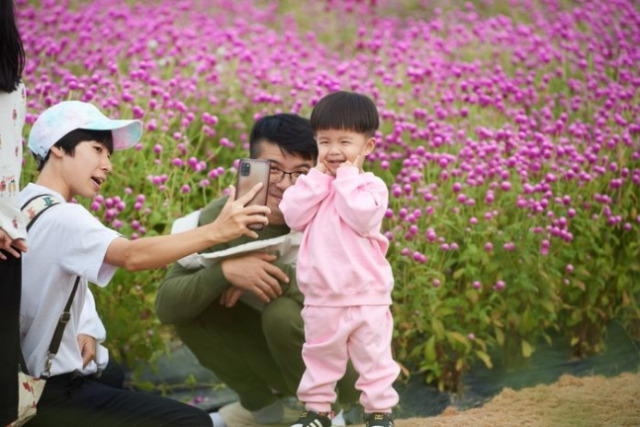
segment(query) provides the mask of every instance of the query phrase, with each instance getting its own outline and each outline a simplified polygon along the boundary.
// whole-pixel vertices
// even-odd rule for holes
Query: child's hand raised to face
[[[327,174],[329,171],[325,164],[319,161],[318,162],[315,167],[318,171],[322,173]]]
[[[358,168],[359,169],[361,169],[360,165],[360,161],[361,155],[358,155],[353,161],[345,160],[345,162],[341,163],[339,166],[339,168],[349,166],[354,166]]]

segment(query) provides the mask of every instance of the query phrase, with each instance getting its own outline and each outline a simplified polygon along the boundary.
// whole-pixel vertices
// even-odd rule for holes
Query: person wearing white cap
[[[160,267],[205,248],[234,239],[242,235],[257,238],[257,233],[246,226],[256,222],[267,223],[269,208],[262,206],[245,206],[255,195],[262,184],[234,202],[235,189],[231,186],[229,199],[217,221],[183,233],[129,240],[105,226],[80,204],[70,202],[74,196],[91,197],[97,195],[112,170],[111,158],[112,151],[128,148],[138,142],[142,133],[142,124],[136,120],[115,120],[107,118],[94,105],[76,101],[66,101],[53,106],[43,112],[33,125],[28,140],[28,145],[38,162],[39,175],[35,183],[28,184],[19,195],[24,206],[44,194],[49,196],[45,203],[56,204],[41,214],[28,230],[30,249],[22,258],[23,296],[20,307],[21,346],[29,372],[35,376],[49,376],[35,416],[29,426],[69,426],[78,425],[107,426],[119,425],[134,426],[212,426],[211,419],[206,412],[179,402],[150,394],[115,388],[98,382],[94,378],[104,360],[100,355],[102,347],[95,344],[105,338],[87,286],[88,280],[102,287],[107,285],[118,267],[133,271]],[[47,364],[47,353],[56,325],[73,288],[76,277],[80,278],[60,346],[49,368]]]

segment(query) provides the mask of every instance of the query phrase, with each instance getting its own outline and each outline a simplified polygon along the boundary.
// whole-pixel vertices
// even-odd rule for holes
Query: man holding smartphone
[[[295,264],[281,262],[276,255],[259,251],[229,257],[206,267],[188,268],[178,263],[174,264],[158,291],[156,299],[156,311],[161,322],[175,325],[178,335],[196,356],[201,364],[214,372],[222,381],[239,395],[240,402],[223,408],[214,420],[215,427],[233,426],[289,425],[297,419],[298,411],[285,408],[278,397],[295,395],[305,367],[301,356],[304,333],[301,313],[303,300],[296,283]],[[308,120],[293,114],[278,114],[261,118],[255,123],[250,136],[250,158],[270,161],[267,205],[271,210],[268,224],[259,234],[258,241],[289,235],[289,231],[279,207],[284,191],[316,164],[317,146]],[[338,383],[339,402],[344,405],[357,402],[359,394],[355,388],[356,372],[349,368],[343,380]],[[225,202],[225,197],[212,202],[200,212],[198,225],[214,221]],[[211,253],[247,243],[250,239],[242,237],[231,242],[210,248]]]

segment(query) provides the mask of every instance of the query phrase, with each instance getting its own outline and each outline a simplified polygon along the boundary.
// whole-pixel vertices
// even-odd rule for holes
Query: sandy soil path
[[[535,426],[553,427],[574,426],[586,427],[591,426],[640,426],[640,373],[624,373],[617,377],[607,378],[599,376],[578,378],[565,374],[555,383],[548,385],[541,385],[516,391],[506,388],[498,395],[481,407],[462,411],[449,406],[441,416],[423,418],[397,419],[395,427],[422,427]]]

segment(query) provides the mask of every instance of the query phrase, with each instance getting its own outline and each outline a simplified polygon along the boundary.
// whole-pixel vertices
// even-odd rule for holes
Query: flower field
[[[107,224],[132,238],[168,233],[173,220],[216,199],[235,178],[234,160],[247,155],[247,137],[254,119],[266,114],[292,112],[307,116],[321,96],[338,89],[364,92],[376,101],[382,121],[375,152],[369,156],[365,166],[388,182],[391,198],[384,226],[392,245],[388,257],[394,269],[394,353],[406,372],[420,372],[441,388],[455,390],[462,374],[478,361],[490,367],[499,353],[509,364],[530,356],[538,344],[557,335],[569,342],[575,357],[601,351],[606,323],[616,320],[640,340],[640,9],[635,1],[485,0],[458,2],[415,0],[327,0],[312,2],[251,0],[158,0],[16,1],[27,59],[24,79],[28,89],[29,111],[25,133],[42,109],[66,98],[93,102],[110,116],[142,119],[146,131],[138,147],[113,154],[114,171],[102,194],[92,200],[79,200]],[[163,347],[170,336],[153,314],[154,293],[166,271],[131,273],[120,271],[110,286],[94,292],[109,335],[107,342],[113,355],[130,363]],[[26,158],[22,183],[35,179],[35,162]]]

